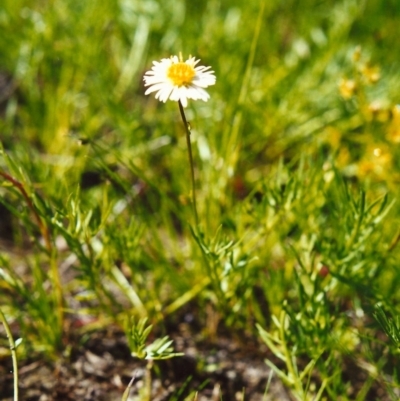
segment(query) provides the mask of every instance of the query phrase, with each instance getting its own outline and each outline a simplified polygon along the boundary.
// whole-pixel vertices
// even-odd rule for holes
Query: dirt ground
[[[130,391],[129,401],[137,400],[146,383],[150,383],[151,389],[150,401],[185,400],[196,400],[195,392],[198,392],[197,401],[295,401],[276,375],[273,375],[266,392],[271,371],[265,363],[265,358],[275,359],[264,345],[257,343],[256,339],[231,337],[226,333],[212,340],[191,331],[190,325],[181,322],[170,335],[174,342],[174,347],[177,352],[184,352],[185,355],[168,360],[155,362],[151,374],[151,381],[148,380],[149,372],[146,368],[146,361],[140,361],[134,358],[130,354],[125,335],[115,327],[110,327],[106,330],[94,332],[72,340],[67,354],[52,362],[44,360],[38,357],[20,362],[19,381],[20,401],[119,401],[133,376],[135,380]],[[345,399],[358,399],[357,396],[370,375],[353,361],[349,360],[345,365],[342,379],[349,384]],[[13,401],[13,380],[11,359],[3,357],[0,361],[0,401]],[[392,401],[396,399],[389,395],[384,383],[374,382],[363,401]],[[1,331],[0,337],[5,338]]]
[[[170,336],[174,341],[175,350],[186,354],[169,360],[155,362],[151,377],[151,401],[174,400],[182,400],[195,391],[198,391],[197,401],[220,400],[243,400],[243,393],[246,400],[286,401],[292,400],[277,377],[272,377],[268,392],[265,394],[270,372],[264,361],[268,351],[254,341],[240,342],[227,337],[219,337],[211,342],[192,333],[187,324],[181,324],[176,332]],[[132,377],[136,377],[130,392],[130,400],[138,399],[138,395],[145,384],[148,373],[145,361],[139,361],[131,356],[124,334],[114,327],[106,331],[92,333],[85,338],[78,339],[71,345],[68,357],[64,356],[55,362],[44,361],[39,359],[24,361],[20,364],[19,378],[20,386],[20,401],[73,401],[77,400],[92,401],[112,401],[121,400],[122,395]],[[13,401],[13,378],[10,358],[3,358],[0,362],[0,400]]]

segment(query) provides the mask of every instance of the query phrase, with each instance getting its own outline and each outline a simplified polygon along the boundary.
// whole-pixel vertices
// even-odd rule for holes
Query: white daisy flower
[[[187,99],[208,101],[210,95],[203,89],[215,84],[216,78],[213,71],[209,71],[211,67],[196,66],[200,60],[196,60],[195,57],[190,57],[184,62],[181,54],[180,57],[176,56],[172,56],[169,58],[165,58],[158,62],[154,61],[152,69],[144,74],[145,86],[149,86],[145,93],[147,95],[153,92],[157,92],[155,97],[164,103],[169,99],[175,101],[180,101],[184,108],[187,106]]]

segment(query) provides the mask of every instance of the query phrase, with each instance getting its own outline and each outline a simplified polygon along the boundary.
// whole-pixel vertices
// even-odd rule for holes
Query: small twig
[[[121,400],[122,401],[127,401],[128,399],[130,390],[133,384],[136,379],[137,373],[137,371],[136,370],[126,389],[124,392],[123,396]]]
[[[14,401],[18,401],[18,367],[16,351],[16,347],[10,328],[6,319],[1,309],[0,310],[0,319],[4,325],[7,336],[9,342],[12,359],[13,367],[14,389]]]
[[[43,221],[40,216],[32,200],[25,189],[23,184],[19,181],[10,175],[4,172],[5,171],[0,171],[0,176],[12,184],[22,195],[25,200],[28,207],[33,214],[34,218],[36,221],[45,243],[46,249],[48,253],[50,258],[50,262],[51,270],[53,277],[53,284],[55,285],[56,291],[55,295],[56,299],[56,303],[58,308],[58,315],[59,323],[61,326],[63,319],[63,311],[62,309],[63,299],[61,283],[57,265],[55,260],[56,254],[56,248],[52,244],[49,230],[47,226]]]
[[[10,175],[0,170],[0,176],[2,176],[5,180],[9,181],[12,185],[18,189],[24,198],[29,208],[33,214],[44,239],[46,246],[48,252],[51,253],[52,247],[49,230],[40,217],[31,199],[25,189],[22,183],[17,180]]]

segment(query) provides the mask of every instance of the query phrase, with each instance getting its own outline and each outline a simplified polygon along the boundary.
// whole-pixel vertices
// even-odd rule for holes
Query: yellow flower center
[[[195,75],[195,71],[193,67],[183,62],[178,62],[180,63],[175,63],[170,66],[167,72],[167,76],[172,81],[174,85],[179,86],[183,86],[190,85]]]

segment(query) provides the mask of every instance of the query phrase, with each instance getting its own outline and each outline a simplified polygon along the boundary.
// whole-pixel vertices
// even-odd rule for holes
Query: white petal
[[[164,88],[165,88],[165,83],[158,83],[151,86],[146,90],[145,95],[147,95],[151,93],[156,91],[161,90]]]
[[[170,99],[174,101],[178,101],[180,99],[181,95],[181,93],[180,88],[176,87],[174,87],[170,95]]]
[[[180,99],[182,106],[186,108],[188,104],[187,102],[187,98],[184,96],[183,95]]]
[[[202,99],[203,101],[207,101],[210,97],[210,96],[203,88],[199,87],[197,87],[196,90],[196,92],[198,96],[198,98]]]
[[[159,76],[155,77],[149,77],[146,79],[145,77],[145,86],[154,85],[154,84],[163,83],[169,83],[169,80],[162,77],[158,77]]]
[[[171,93],[173,89],[173,87],[169,86],[171,87],[165,87],[160,90],[156,95],[156,98],[159,98],[159,100],[165,103],[168,99],[169,98]]]

